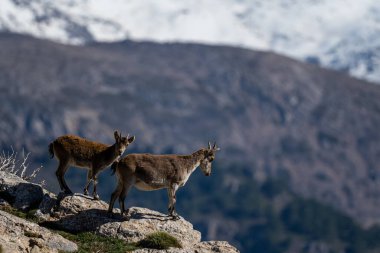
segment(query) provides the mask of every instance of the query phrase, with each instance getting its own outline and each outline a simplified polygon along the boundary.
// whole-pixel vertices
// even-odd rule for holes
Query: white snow
[[[226,0],[128,0],[57,0],[53,1],[43,0],[17,1],[25,4],[16,5],[13,0],[0,0],[0,30],[7,30],[24,33],[65,43],[78,44],[93,40],[100,41],[114,41],[128,38],[138,40],[195,42],[211,44],[225,44],[261,50],[271,50],[301,60],[305,60],[311,57],[318,60],[322,66],[337,69],[348,69],[350,74],[358,77],[380,82],[380,7],[378,0]]]

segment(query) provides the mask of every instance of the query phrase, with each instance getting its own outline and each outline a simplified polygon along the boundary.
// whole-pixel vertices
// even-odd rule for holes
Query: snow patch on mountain
[[[212,44],[222,44],[238,46],[261,50],[271,50],[285,55],[331,68],[346,71],[354,76],[380,82],[380,24],[380,6],[377,0],[274,0],[270,1],[258,0],[189,0],[178,1],[172,0],[115,0],[111,1],[103,0],[2,0],[0,4],[0,30],[5,30],[31,34],[38,37],[50,39],[64,43],[79,44],[91,41],[113,41],[127,39],[141,40],[194,42]]]

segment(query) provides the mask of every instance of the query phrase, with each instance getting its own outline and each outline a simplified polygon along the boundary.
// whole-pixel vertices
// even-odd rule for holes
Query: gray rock
[[[214,252],[223,253],[237,253],[240,251],[235,248],[236,247],[231,246],[228,242],[224,241],[206,241],[198,243],[194,247],[194,252],[197,253],[216,253]]]
[[[47,191],[48,190],[43,189],[43,193],[44,193],[41,203],[40,202],[39,206],[34,215],[38,218],[40,222],[44,221],[48,221],[52,212],[53,212],[54,207],[56,206],[58,202],[57,197],[56,195],[52,193]]]
[[[0,197],[0,207],[10,206],[10,205],[7,201]]]
[[[69,196],[59,197],[59,204],[55,206],[50,213],[41,215],[46,224],[53,227],[67,231],[73,232],[96,231],[103,223],[112,222],[119,220],[112,217],[107,214],[108,204],[102,201],[94,200],[90,197],[79,194]],[[47,205],[49,209],[51,205]],[[47,202],[50,202],[47,197]]]
[[[179,249],[175,248],[171,248],[167,250],[145,249],[139,249],[134,251],[134,253],[239,253],[239,252],[235,247],[231,246],[228,242],[224,241],[204,241],[206,242],[201,242],[194,245],[190,248]]]
[[[44,188],[43,193],[43,197],[38,209],[41,213],[46,214],[48,214],[52,212],[53,211],[53,207],[57,204],[57,197],[56,195],[52,193],[47,191]]]
[[[144,238],[149,234],[159,231],[164,231],[177,238],[185,248],[191,247],[193,245],[200,242],[201,239],[201,235],[199,231],[193,229],[192,224],[182,218],[178,220],[174,220],[170,217],[164,214],[144,208],[132,207],[130,210],[130,217],[128,221],[118,221],[102,224],[98,230],[99,233],[104,235],[116,237],[124,239],[129,242],[136,242]]]
[[[32,208],[37,207],[42,200],[43,196],[43,190],[41,186],[33,183],[28,182],[22,179],[18,176],[4,171],[0,171],[0,196],[8,202],[12,204],[12,206],[18,209],[23,210],[27,210]]]
[[[25,220],[0,210],[0,244],[4,252],[56,252],[60,251],[73,252],[79,249],[76,244],[51,231],[36,224]]]

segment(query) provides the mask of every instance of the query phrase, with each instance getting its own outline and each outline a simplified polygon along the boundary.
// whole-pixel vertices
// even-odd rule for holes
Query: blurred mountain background
[[[362,1],[359,7],[354,1],[266,1],[128,1],[114,1],[111,6],[104,1],[41,1],[4,0],[0,5],[0,92],[0,145],[1,149],[32,152],[31,167],[44,166],[39,179],[46,179],[49,189],[59,191],[54,173],[58,161],[49,159],[47,146],[55,137],[70,133],[111,144],[115,128],[136,135],[136,140],[126,152],[177,153],[187,154],[207,145],[207,140],[216,141],[222,149],[217,155],[212,177],[206,178],[197,170],[184,188],[180,190],[177,203],[179,213],[192,221],[207,239],[227,240],[244,252],[380,252],[380,169],[378,163],[380,155],[380,91],[377,61],[379,52],[375,35],[380,21],[373,1]],[[166,191],[148,192],[131,191],[126,204],[144,206],[162,211],[166,210]],[[78,192],[82,191],[85,180],[85,170],[71,169],[66,176],[68,184]],[[108,200],[116,181],[107,171],[100,175],[99,186],[102,199]]]
[[[163,42],[176,41],[231,45],[276,52],[303,61],[346,72],[354,76],[377,82],[380,82],[380,36],[380,6],[377,0],[274,0],[270,1],[256,0],[185,0],[181,1],[169,0],[156,1],[152,0],[113,0],[111,5],[108,0],[57,0],[53,1],[37,0],[2,0],[0,11],[0,30],[24,33],[69,44],[81,44],[94,41],[114,41],[128,38],[136,40],[150,40]]]

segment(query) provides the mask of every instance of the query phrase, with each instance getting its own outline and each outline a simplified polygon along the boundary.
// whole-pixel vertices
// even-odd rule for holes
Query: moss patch
[[[139,241],[136,245],[139,247],[143,248],[162,249],[169,249],[170,247],[181,248],[182,248],[182,246],[180,242],[176,238],[165,232],[156,232],[149,235],[144,239]]]
[[[128,251],[132,251],[136,249],[136,246],[133,244],[129,244],[122,240],[110,237],[102,236],[89,232],[85,232],[76,234],[72,234],[67,232],[59,231],[54,231],[67,239],[74,242],[78,245],[78,253],[99,252],[106,252],[123,253]]]
[[[0,210],[8,213],[23,219],[36,223],[38,223],[38,219],[35,215],[36,209],[31,210],[27,212],[23,212],[11,206],[0,206]]]

